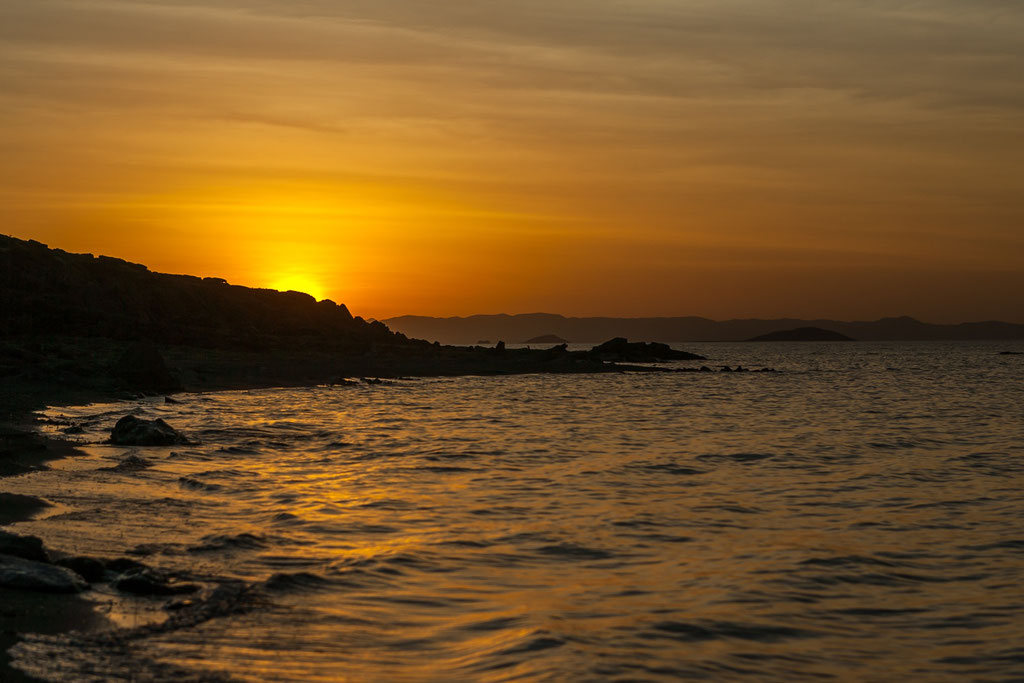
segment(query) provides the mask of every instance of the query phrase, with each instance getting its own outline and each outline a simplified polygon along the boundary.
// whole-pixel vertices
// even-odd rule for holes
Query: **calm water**
[[[161,417],[202,442],[201,446],[142,450],[155,466],[137,473],[106,472],[128,449],[93,444],[88,457],[62,461],[57,470],[11,480],[8,489],[42,494],[60,505],[49,517],[16,526],[63,550],[113,557],[133,548],[149,565],[186,572],[208,585],[235,579],[254,586],[259,599],[249,609],[185,627],[131,632],[115,645],[42,639],[22,649],[40,675],[67,680],[104,679],[108,670],[161,678],[162,663],[249,680],[467,680],[894,680],[1024,679],[1024,356],[998,355],[1023,344],[687,344],[721,363],[777,367],[780,373],[482,377],[401,381],[385,385],[184,395],[179,406],[148,402],[51,410],[56,425],[81,424],[85,440],[99,442],[126,411]],[[114,601],[112,590],[93,592],[122,626],[162,619],[161,600]]]

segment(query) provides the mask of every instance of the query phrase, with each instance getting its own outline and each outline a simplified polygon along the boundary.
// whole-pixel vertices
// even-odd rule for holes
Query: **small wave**
[[[318,591],[328,589],[333,583],[330,579],[310,572],[301,571],[299,572],[279,572],[274,574],[263,583],[264,587],[268,590],[276,592],[295,592]]]
[[[862,566],[876,566],[893,567],[906,566],[899,563],[888,560],[884,560],[872,557],[853,555],[847,556],[839,556],[823,558],[810,558],[802,561],[798,564],[805,565],[835,567]]]
[[[673,463],[665,463],[661,464],[651,464],[637,466],[641,469],[652,472],[678,476],[689,476],[706,474],[708,470],[702,470],[683,466]]]
[[[183,476],[178,478],[178,483],[184,488],[192,490],[211,492],[222,490],[224,487],[219,484],[201,482],[193,478]]]
[[[215,552],[236,549],[248,550],[266,548],[267,540],[261,536],[248,533],[241,533],[236,535],[211,535],[203,537],[200,544],[188,547],[188,552],[195,553]]]
[[[614,557],[615,555],[606,551],[570,543],[562,543],[558,544],[543,546],[536,549],[536,552],[550,556],[578,560],[593,560],[608,559]]]
[[[251,446],[225,446],[218,449],[214,452],[233,455],[256,455],[260,452],[258,448]]]
[[[509,648],[498,653],[504,656],[531,653],[556,648],[566,644],[565,640],[548,636],[541,636],[533,639],[523,644]]]
[[[697,506],[692,509],[695,511],[720,511],[741,514],[760,514],[764,513],[764,510],[756,508],[750,508],[738,505],[723,504],[721,505],[709,505]]]
[[[417,471],[427,471],[439,474],[460,473],[478,471],[473,468],[455,466],[427,465],[429,466],[424,466],[409,468],[409,469]]]
[[[707,462],[727,462],[742,463],[755,462],[773,458],[775,454],[761,453],[733,453],[731,454],[705,454],[696,456],[696,459]]]
[[[686,642],[696,642],[729,639],[770,643],[780,642],[797,638],[807,638],[817,636],[817,632],[781,625],[749,624],[721,621],[714,621],[698,623],[689,623],[674,621],[665,621],[653,625],[651,629],[641,634],[640,637],[652,639],[664,638]]]

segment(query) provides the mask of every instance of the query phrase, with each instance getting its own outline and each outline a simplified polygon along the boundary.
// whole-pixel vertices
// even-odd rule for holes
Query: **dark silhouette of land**
[[[525,340],[524,344],[560,344],[569,343],[569,340],[563,338],[553,334],[545,334]]]
[[[0,414],[49,404],[189,390],[213,390],[339,383],[347,377],[383,377],[485,374],[614,372],[623,370],[654,371],[650,366],[628,366],[624,363],[679,359],[676,352],[662,346],[620,353],[567,350],[563,345],[548,349],[506,349],[502,342],[492,346],[444,346],[391,331],[385,324],[352,316],[344,305],[302,294],[230,285],[222,279],[152,273],[144,266],[109,257],[70,253],[35,242],[0,235]]]
[[[580,343],[598,343],[617,336],[665,342],[722,341],[743,341],[776,331],[804,327],[816,327],[834,331],[857,340],[872,341],[1005,340],[1024,339],[1024,324],[993,321],[942,325],[921,322],[910,317],[883,318],[879,320],[850,322],[831,320],[774,319],[770,320],[750,319],[718,321],[697,317],[622,318],[606,317],[576,318],[544,313],[515,315],[479,315],[443,318],[408,315],[383,320],[390,329],[415,337],[448,344],[468,344],[478,339],[528,339],[543,334],[551,334]]]
[[[802,327],[794,329],[781,330],[754,337],[748,340],[754,342],[787,341],[854,341],[852,338],[834,331],[815,327]]]
[[[34,433],[29,411],[49,405],[80,403],[180,391],[327,384],[350,385],[354,376],[376,384],[381,377],[482,374],[666,371],[650,365],[625,364],[702,359],[660,344],[631,343],[621,338],[587,351],[569,351],[564,344],[546,349],[506,349],[502,341],[493,346],[444,346],[392,332],[385,324],[352,316],[345,305],[316,300],[305,294],[233,286],[220,279],[156,273],[120,259],[68,253],[37,243],[0,235],[0,477],[22,474],[47,466],[45,461],[75,453],[70,444]],[[111,586],[132,593],[144,589],[160,596],[183,587],[148,580],[149,570],[133,560],[66,557],[45,548],[39,539],[0,532],[0,680],[33,680],[10,667],[8,650],[22,631],[53,633],[103,626],[104,619],[74,593],[112,572],[121,574]],[[111,443],[185,442],[171,427],[158,421],[148,424],[129,416],[119,422]],[[0,526],[27,519],[49,505],[43,499],[0,492]],[[138,468],[149,466],[143,458],[129,457],[117,467]]]

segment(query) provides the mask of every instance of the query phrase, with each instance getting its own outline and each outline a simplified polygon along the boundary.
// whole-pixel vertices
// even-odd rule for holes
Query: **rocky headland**
[[[704,358],[666,346],[617,338],[588,350],[570,351],[563,342],[544,349],[508,348],[504,345],[446,346],[397,334],[382,323],[352,316],[344,305],[298,293],[239,287],[218,279],[156,273],[120,259],[64,252],[35,242],[0,235],[0,477],[21,475],[46,468],[49,460],[76,454],[73,444],[42,436],[35,428],[32,411],[48,406],[135,398],[179,392],[329,384],[380,383],[399,377],[481,374],[711,371],[706,367],[677,364]],[[8,650],[23,633],[62,633],[110,627],[79,594],[98,582],[124,595],[158,596],[175,615],[158,628],[172,628],[237,608],[252,595],[248,587],[206,585],[190,576],[168,574],[127,557],[77,557],[47,548],[40,539],[0,529],[0,680],[9,681],[35,680],[10,666]],[[188,443],[188,438],[166,423],[125,416],[115,427],[109,442],[129,446]],[[38,516],[50,505],[43,499],[0,491],[0,527]],[[130,452],[113,469],[132,472],[151,465],[145,456]]]

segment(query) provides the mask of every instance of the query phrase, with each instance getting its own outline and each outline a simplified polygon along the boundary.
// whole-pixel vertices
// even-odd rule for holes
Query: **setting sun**
[[[281,291],[295,291],[309,294],[319,301],[326,298],[325,290],[321,284],[311,277],[300,272],[284,273],[271,279],[268,285],[269,288]]]

